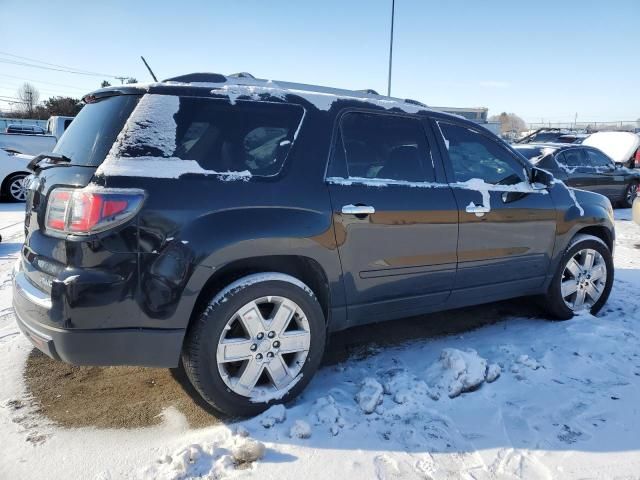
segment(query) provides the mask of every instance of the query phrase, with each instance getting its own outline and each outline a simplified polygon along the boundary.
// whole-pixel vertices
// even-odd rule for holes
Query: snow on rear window
[[[99,172],[105,175],[120,175],[177,178],[181,175],[189,173],[217,175],[227,180],[246,180],[252,176],[272,176],[279,172],[293,143],[305,112],[300,106],[262,102],[239,102],[232,104],[221,100],[148,94],[143,97],[114,144]]]

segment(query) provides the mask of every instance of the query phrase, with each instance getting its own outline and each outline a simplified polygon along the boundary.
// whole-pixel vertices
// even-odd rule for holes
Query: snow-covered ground
[[[298,400],[286,407],[274,407],[255,419],[192,430],[177,409],[166,409],[160,426],[125,430],[103,430],[88,427],[64,429],[39,415],[22,376],[31,346],[17,331],[10,305],[10,272],[22,240],[20,206],[0,205],[0,322],[0,478],[22,479],[217,478],[235,477],[324,479],[549,478],[640,478],[640,246],[640,227],[630,221],[630,210],[617,210],[616,280],[610,301],[598,318],[586,314],[567,322],[550,322],[540,318],[501,317],[499,322],[462,334],[409,341],[331,366],[325,366]],[[259,456],[259,461],[238,464],[236,460]]]

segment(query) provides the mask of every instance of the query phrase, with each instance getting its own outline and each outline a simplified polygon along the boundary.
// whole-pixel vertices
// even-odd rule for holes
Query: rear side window
[[[520,183],[526,179],[523,165],[505,148],[486,136],[468,128],[462,126],[442,122],[438,122],[457,182],[464,182],[476,178],[484,180],[486,183],[507,185]]]
[[[182,97],[155,95],[146,95],[128,122],[127,128],[110,154],[123,158],[136,158],[140,160],[164,158],[195,161],[205,170],[219,172],[237,172],[248,171],[255,176],[269,176],[277,174],[282,167],[304,113],[302,107],[296,105],[239,101],[232,106],[228,101],[195,97]]]
[[[351,178],[361,178],[415,182],[434,181],[433,167],[430,158],[429,147],[421,121],[413,118],[391,115],[350,112],[342,116],[334,153],[334,164],[346,164],[347,176]]]
[[[568,167],[582,167],[586,166],[586,161],[584,157],[582,152],[578,149],[570,149],[563,152],[555,157],[563,164]]]
[[[127,119],[137,104],[140,97],[136,95],[119,95],[101,99],[96,102],[85,105],[57,143],[54,152],[70,157],[72,165],[99,166],[104,160],[122,129]]]

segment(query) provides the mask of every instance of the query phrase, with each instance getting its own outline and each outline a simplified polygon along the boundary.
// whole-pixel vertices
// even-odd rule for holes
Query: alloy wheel
[[[604,292],[607,279],[607,267],[604,258],[598,251],[591,249],[584,249],[577,252],[567,263],[564,269],[561,282],[561,288],[563,300],[568,307],[575,312],[592,307],[600,298]]]
[[[270,296],[256,299],[246,304],[235,312],[228,321],[219,339],[216,356],[219,373],[227,387],[236,394],[246,397],[259,397],[280,398],[297,383],[299,374],[308,356],[311,339],[311,334],[308,319],[300,307],[290,299],[279,296]]]
[[[632,205],[632,204],[636,197],[638,192],[638,184],[636,183],[632,183],[628,186],[626,194],[627,205]]]
[[[25,176],[16,176],[11,180],[9,184],[8,189],[9,194],[13,200],[22,202],[26,201],[27,191],[26,187]]]

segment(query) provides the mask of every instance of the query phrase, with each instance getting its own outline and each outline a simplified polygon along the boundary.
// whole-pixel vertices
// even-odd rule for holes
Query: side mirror
[[[545,170],[536,167],[532,167],[530,177],[530,181],[531,185],[534,189],[541,190],[551,186],[554,180],[554,176],[549,172]]]

